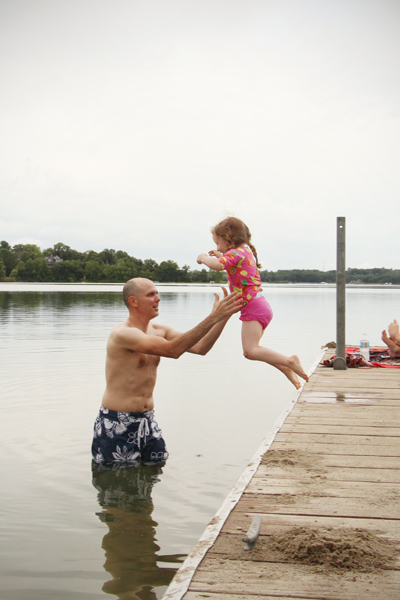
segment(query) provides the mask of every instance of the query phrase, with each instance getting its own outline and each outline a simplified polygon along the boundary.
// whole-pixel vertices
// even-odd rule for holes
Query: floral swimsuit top
[[[244,306],[253,299],[262,295],[261,290],[261,282],[255,259],[250,249],[246,244],[238,248],[229,250],[218,259],[220,263],[227,272],[230,291],[242,292]]]

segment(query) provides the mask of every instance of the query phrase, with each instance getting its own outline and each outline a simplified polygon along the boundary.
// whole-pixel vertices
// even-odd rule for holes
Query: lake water
[[[240,344],[240,323],[236,315],[232,317],[214,348],[206,357],[184,355],[177,361],[162,359],[155,394],[156,414],[171,456],[164,468],[137,468],[92,477],[90,448],[93,425],[104,389],[105,346],[110,328],[127,317],[120,295],[121,286],[0,284],[0,344],[2,429],[0,439],[2,462],[0,525],[1,540],[0,591],[1,600],[76,600],[113,598],[150,600],[161,597],[184,555],[189,552],[295,391],[283,375],[268,365],[244,360]],[[330,286],[267,286],[263,289],[274,310],[274,318],[263,337],[263,344],[287,354],[298,353],[307,371],[320,353],[321,345],[335,339],[335,288]],[[347,288],[347,343],[356,344],[365,331],[373,344],[379,344],[381,331],[392,319],[400,317],[400,289],[390,286],[379,288]],[[208,286],[164,286],[159,286],[161,301],[159,319],[184,332],[195,325],[211,311],[214,290]]]

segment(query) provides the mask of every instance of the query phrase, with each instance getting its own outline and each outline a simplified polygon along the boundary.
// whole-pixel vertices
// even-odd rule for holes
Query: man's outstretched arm
[[[200,346],[201,353],[205,353],[204,351],[208,346],[212,347],[230,316],[239,311],[242,305],[241,293],[233,293],[226,296],[220,301],[216,293],[212,313],[190,331],[179,334],[168,340],[168,334],[169,328],[166,329],[166,338],[153,335],[149,335],[134,327],[117,329],[114,335],[114,342],[121,347],[146,354],[162,356],[172,358],[178,358],[185,352],[191,349],[215,327],[215,331],[206,341],[204,347]]]
[[[186,351],[188,352],[201,355],[206,355],[211,349],[221,334],[224,328],[230,317],[227,318],[214,325],[210,331],[198,342]],[[168,328],[166,332],[166,339],[170,340],[174,339],[183,333],[173,330],[172,328]],[[225,287],[222,287],[224,297],[228,297],[228,293]]]

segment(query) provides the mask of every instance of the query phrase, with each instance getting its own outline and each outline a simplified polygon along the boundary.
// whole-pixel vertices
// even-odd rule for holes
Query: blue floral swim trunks
[[[94,425],[92,448],[93,461],[99,465],[116,464],[123,466],[138,464],[152,464],[163,463],[168,459],[168,454],[161,430],[154,418],[154,411],[138,412],[119,412],[107,409],[101,406]]]

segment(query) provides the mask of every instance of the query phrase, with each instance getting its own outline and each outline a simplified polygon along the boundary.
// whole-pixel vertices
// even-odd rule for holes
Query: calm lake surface
[[[176,569],[199,537],[295,391],[292,385],[274,368],[242,358],[239,318],[234,314],[213,350],[205,357],[186,355],[175,361],[162,358],[155,394],[156,418],[163,431],[171,457],[162,469],[138,468],[92,476],[90,451],[93,425],[104,389],[105,346],[110,329],[127,317],[120,293],[122,286],[0,284],[0,346],[2,427],[0,447],[2,457],[0,595],[1,600],[66,600],[111,598],[153,600],[162,596]],[[263,344],[286,354],[298,353],[307,371],[320,354],[321,345],[335,339],[336,288],[325,286],[264,286],[264,292],[274,311],[274,318],[263,337]],[[347,343],[356,345],[365,331],[373,344],[380,344],[380,332],[395,318],[400,319],[400,289],[390,286],[379,288],[347,288]],[[160,320],[183,332],[194,326],[211,311],[214,287],[160,286]]]

